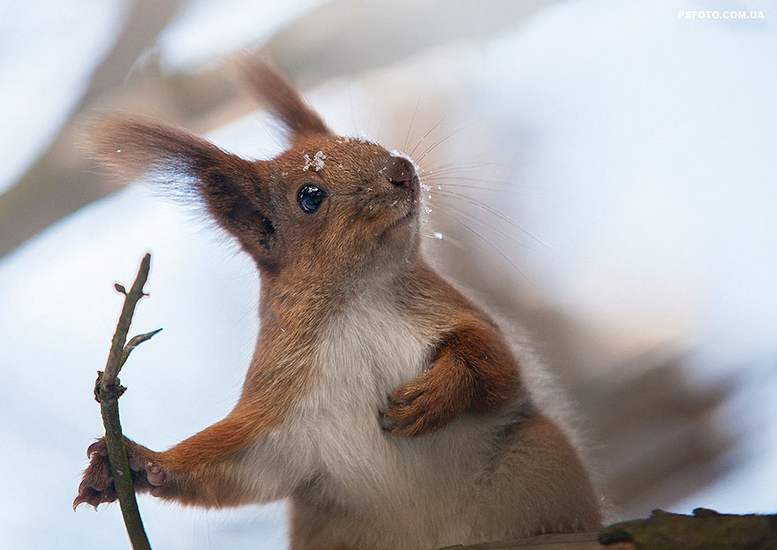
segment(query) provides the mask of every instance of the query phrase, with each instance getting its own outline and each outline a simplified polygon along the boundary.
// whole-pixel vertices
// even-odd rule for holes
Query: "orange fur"
[[[416,379],[395,391],[390,398],[390,405],[385,415],[393,434],[404,436],[416,436],[442,428],[459,414],[471,412],[486,412],[498,409],[514,394],[518,380],[518,371],[516,363],[494,328],[476,319],[468,319],[469,315],[460,315],[455,327],[444,335],[429,369]]]
[[[441,431],[460,418],[503,423],[493,436],[509,443],[516,433],[528,444],[526,455],[515,458],[540,495],[543,482],[554,488],[569,486],[574,502],[567,507],[557,490],[546,500],[537,497],[539,514],[531,526],[559,521],[568,529],[578,520],[590,528],[599,518],[587,474],[563,432],[535,410],[522,378],[520,361],[511,352],[498,328],[482,310],[463,296],[426,264],[419,252],[419,185],[412,163],[371,142],[334,136],[284,77],[267,63],[241,62],[249,86],[287,127],[293,147],[272,160],[251,162],[238,157],[180,129],[140,119],[110,119],[97,125],[91,141],[99,159],[126,178],[146,173],[163,186],[189,185],[185,191],[199,198],[211,216],[253,257],[261,273],[260,333],[240,399],[228,417],[161,453],[126,440],[137,489],[165,499],[201,506],[230,506],[291,496],[295,504],[292,542],[302,548],[319,547],[315,537],[331,528],[310,489],[321,472],[310,472],[274,490],[260,491],[256,470],[269,455],[252,458],[295,421],[306,428],[309,416],[324,410],[328,420],[342,412],[344,418],[335,420],[332,434],[342,438],[354,412],[331,410],[313,398],[325,399],[332,372],[350,361],[335,353],[334,366],[319,357],[323,332],[341,321],[361,295],[377,296],[383,317],[377,320],[356,307],[355,318],[401,331],[413,327],[406,341],[416,346],[418,361],[402,356],[405,371],[428,358],[428,367],[414,379],[383,377],[392,380],[380,431],[377,411],[366,438],[378,436],[388,449],[401,440]],[[111,502],[116,499],[102,440],[90,447],[90,461],[74,504]],[[326,194],[317,210],[305,211],[300,204],[300,191],[311,185]],[[351,346],[363,327],[348,325],[341,346]],[[352,547],[339,534],[328,547]],[[393,334],[370,334],[369,338],[392,341]],[[375,396],[375,387],[362,390]]]

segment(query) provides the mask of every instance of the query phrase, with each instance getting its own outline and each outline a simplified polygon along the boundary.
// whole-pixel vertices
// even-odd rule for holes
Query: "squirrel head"
[[[254,161],[243,159],[183,130],[145,119],[131,118],[102,119],[93,129],[89,140],[100,161],[128,179],[143,174],[160,186],[191,192],[200,199],[215,222],[236,238],[244,250],[253,257],[265,277],[341,277],[400,268],[418,253],[419,181],[412,161],[367,140],[335,136],[281,73],[266,61],[243,62],[241,69],[249,86],[286,129],[291,147],[274,159]]]

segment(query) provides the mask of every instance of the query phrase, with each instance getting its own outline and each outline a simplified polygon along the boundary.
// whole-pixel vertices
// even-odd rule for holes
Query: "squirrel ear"
[[[332,134],[322,119],[306,102],[285,75],[266,57],[244,55],[236,59],[235,63],[249,91],[265,106],[271,110],[274,115],[286,128],[292,141],[305,134]]]
[[[271,260],[275,230],[270,215],[270,207],[265,186],[266,165],[263,161],[252,162],[222,150],[208,141],[180,129],[144,119],[130,118],[101,119],[92,129],[88,144],[100,162],[128,180],[142,175],[173,193],[193,194],[203,201],[209,212],[220,225],[235,236],[249,253],[253,254],[257,260],[266,264]]]
[[[128,180],[144,175],[150,180],[171,190],[186,193],[195,192],[207,199],[208,188],[216,180],[222,180],[228,175],[238,178],[253,179],[252,163],[221,149],[210,142],[184,130],[142,118],[108,118],[100,120],[90,128],[87,144],[97,161],[109,168],[120,176]]]

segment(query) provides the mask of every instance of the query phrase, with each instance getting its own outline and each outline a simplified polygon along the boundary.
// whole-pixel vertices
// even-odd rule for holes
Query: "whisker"
[[[520,240],[514,236],[495,227],[467,212],[450,205],[438,205],[438,208],[442,210],[449,209],[454,212],[481,227],[496,234],[506,238],[514,242],[531,250],[536,251],[536,248]]]
[[[366,132],[368,135],[370,134],[371,124],[372,119],[378,104],[378,99],[376,98],[373,103],[368,119],[366,128]]]
[[[447,169],[480,168],[478,167],[494,166],[506,168],[513,167],[509,164],[491,162],[473,161],[469,161],[467,162],[450,162],[442,164],[429,166],[434,171],[439,171]]]
[[[348,90],[350,110],[352,118],[352,122],[354,130],[357,134],[358,136],[359,132],[356,122],[355,117],[353,106],[352,93],[351,85],[349,83]]]
[[[456,189],[471,189],[482,190],[495,193],[516,195],[524,197],[540,197],[537,194],[522,190],[524,186],[517,184],[511,186],[510,182],[490,180],[480,180],[476,178],[453,178],[448,177],[439,179],[431,178],[425,178],[420,181],[430,187],[439,190],[444,190],[449,187]],[[461,183],[461,181],[471,181],[479,183],[480,185],[468,183]]]
[[[483,164],[473,163],[469,164],[447,163],[442,165],[437,165],[427,166],[421,169],[423,172],[431,174],[437,174],[458,173],[462,172],[469,173],[481,171],[485,169],[497,166],[502,167],[502,165],[490,164]]]
[[[530,232],[512,219],[501,212],[471,197],[465,196],[454,191],[450,192],[441,189],[435,191],[442,196],[462,201],[486,211],[504,221],[546,247],[558,255],[557,249]]]
[[[422,168],[423,177],[427,178],[443,176],[453,176],[454,178],[458,178],[457,174],[463,172],[468,175],[463,176],[460,178],[474,178],[478,181],[489,181],[495,183],[502,183],[506,185],[511,185],[515,182],[511,179],[498,179],[500,180],[482,178],[477,176],[477,174],[472,172],[477,168],[448,168],[440,170],[426,170]],[[540,185],[531,185],[521,184],[525,187],[533,187],[540,188]]]
[[[442,176],[462,174],[467,174],[471,176],[476,176],[482,173],[483,166],[479,167],[472,167],[435,169],[433,168],[427,169],[421,168],[421,172],[425,177],[429,177],[433,176],[437,177]]]
[[[487,238],[485,237],[479,232],[451,213],[441,209],[442,212],[449,217],[463,226],[485,242],[505,259],[524,277],[531,283],[534,284],[532,280],[528,276],[511,258],[495,245]]]
[[[500,188],[493,186],[484,185],[480,186],[476,185],[461,183],[444,183],[439,185],[438,190],[448,187],[464,189],[475,189],[498,193],[505,194],[509,193],[513,194],[513,190],[506,188]],[[523,193],[517,193],[523,196],[529,196]]]
[[[419,230],[417,232],[420,236],[431,239],[431,240],[449,243],[460,249],[465,249],[465,244],[458,240],[453,238],[448,235],[444,235],[438,232],[431,234],[424,233]]]
[[[254,117],[260,125],[265,132],[280,149],[283,150],[284,146],[280,144],[272,133],[268,129],[265,123],[261,118],[256,110],[252,108],[252,113]]]
[[[433,234],[425,233],[417,229],[417,233],[422,236],[428,238],[436,240],[443,240],[442,238],[442,234],[437,232]]]
[[[375,134],[376,140],[379,144],[380,143],[382,134],[383,125],[385,121],[385,117],[386,116],[382,115],[379,120],[377,129]]]
[[[409,156],[412,157],[414,153],[421,144],[429,135],[433,131],[450,115],[451,111],[449,110],[445,115],[426,132],[411,151],[410,150]]]
[[[424,179],[432,181],[444,180],[457,181],[469,181],[481,183],[490,183],[498,185],[507,186],[512,185],[514,182],[507,180],[498,180],[475,177],[461,176],[452,175],[448,173],[433,173],[428,175],[423,175]]]
[[[424,151],[421,155],[415,162],[420,162],[424,158],[438,146],[447,140],[456,135],[462,131],[469,128],[472,124],[468,125],[460,128],[440,139]]]
[[[430,175],[425,175],[421,178],[425,181],[434,182],[440,182],[440,185],[448,185],[448,182],[458,182],[462,181],[469,182],[473,182],[481,184],[491,184],[491,187],[501,187],[507,189],[515,186],[524,187],[509,180],[499,180],[475,177],[459,176],[448,174],[432,174]]]
[[[419,107],[420,105],[421,97],[419,96],[412,116],[410,122],[402,150],[405,151],[407,148],[414,121]]]
[[[538,193],[537,190],[546,189],[542,186],[538,185],[529,185],[506,180],[498,180],[469,177],[433,174],[430,176],[422,176],[421,182],[429,187],[439,190],[444,190],[449,187],[455,189],[471,189],[482,190],[496,193],[517,195],[523,197],[541,198],[542,194]]]

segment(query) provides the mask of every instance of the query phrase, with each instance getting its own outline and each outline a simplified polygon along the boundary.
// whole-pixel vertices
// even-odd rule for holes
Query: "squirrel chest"
[[[417,377],[429,364],[431,344],[388,297],[373,292],[357,298],[327,320],[320,334],[314,359],[318,379],[309,395],[301,401],[298,422],[309,434],[314,453],[328,472],[336,476],[342,470],[343,475],[353,476],[354,468],[375,471],[376,462],[389,459],[397,450],[397,444],[407,443],[396,438],[392,441],[381,428],[379,421],[380,412],[386,408],[386,397],[393,389]]]

